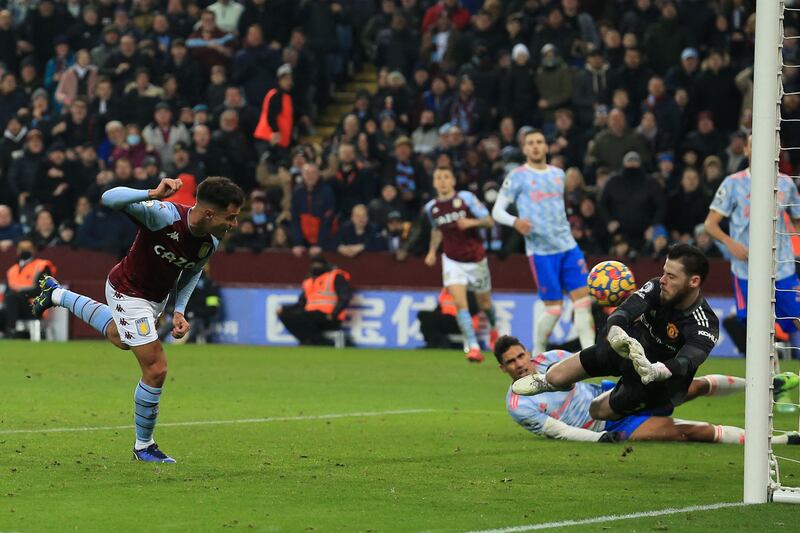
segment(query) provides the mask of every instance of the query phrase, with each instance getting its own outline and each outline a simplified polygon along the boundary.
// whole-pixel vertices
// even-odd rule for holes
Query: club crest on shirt
[[[208,243],[204,243],[199,247],[198,257],[202,259],[206,257],[211,252],[212,246],[212,245]]]
[[[677,338],[679,333],[679,331],[677,327],[674,323],[668,323],[666,329],[666,333],[669,339],[673,340]]]
[[[147,318],[140,318],[135,321],[135,325],[138,333],[142,336],[147,336],[151,330],[149,322]]]
[[[463,203],[461,199],[457,197],[453,201],[453,206],[455,209],[459,209]]]

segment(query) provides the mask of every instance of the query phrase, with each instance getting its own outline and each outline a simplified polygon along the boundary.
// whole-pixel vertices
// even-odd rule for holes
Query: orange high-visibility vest
[[[305,311],[319,311],[330,315],[334,310],[338,301],[338,297],[335,291],[334,282],[337,275],[343,275],[348,282],[350,280],[350,276],[347,272],[340,269],[334,269],[314,278],[307,278],[302,285],[306,300]],[[343,309],[336,318],[340,321],[344,320],[346,312]]]
[[[453,298],[447,290],[446,288],[443,288],[439,295],[438,300],[439,306],[442,313],[447,315],[456,316],[457,312],[457,309]]]
[[[788,233],[790,233],[790,239],[792,246],[793,254],[796,258],[800,256],[800,235],[794,235],[795,231],[794,225],[788,212],[785,212],[784,215],[785,225]]]
[[[278,129],[281,135],[281,140],[277,145],[287,149],[291,142],[291,137],[293,125],[293,104],[291,96],[287,93],[283,91],[281,102],[282,106],[281,111],[277,117]],[[278,88],[273,88],[265,95],[259,120],[256,128],[254,132],[254,138],[270,142],[273,131],[269,124],[268,117],[270,102],[278,93]]]
[[[18,263],[10,267],[7,272],[7,286],[11,291],[19,293],[30,291],[35,289],[39,277],[45,268],[49,268],[52,275],[56,275],[56,269],[52,262],[48,260],[35,258],[30,261],[20,268]]]

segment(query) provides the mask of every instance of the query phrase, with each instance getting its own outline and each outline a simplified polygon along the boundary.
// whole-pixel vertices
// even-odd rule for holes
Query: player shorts
[[[775,311],[777,317],[800,317],[800,279],[795,275],[791,275],[775,282]],[[746,322],[747,314],[748,280],[732,276],[737,314],[740,321]],[[776,321],[785,332],[793,332],[797,330],[792,318],[783,318]]]
[[[165,309],[167,299],[159,303],[128,296],[120,293],[114,289],[107,279],[105,289],[107,302],[118,330],[121,341],[128,346],[135,347],[144,345],[157,340],[158,336],[156,324],[158,318]]]
[[[466,285],[468,289],[478,293],[483,293],[491,291],[491,277],[488,265],[488,260],[485,258],[479,262],[469,263],[455,261],[442,254],[443,285],[446,287],[453,285]]]
[[[546,255],[533,254],[529,259],[530,268],[541,299],[547,301],[562,300],[564,292],[569,292],[582,287],[586,287],[588,274],[585,259],[579,247],[576,246],[568,251]]]

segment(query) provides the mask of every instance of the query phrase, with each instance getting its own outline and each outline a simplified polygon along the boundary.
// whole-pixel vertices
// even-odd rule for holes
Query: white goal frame
[[[782,94],[782,66],[783,18],[785,7],[784,0],[757,0],[754,75],[753,128],[751,162],[751,182],[748,277],[748,323],[747,334],[744,487],[744,503],[764,503],[768,501],[800,503],[800,490],[781,487],[777,482],[777,464],[773,456],[771,443],[773,402],[772,393],[772,362],[776,355],[775,342],[774,275],[777,210],[777,180],[780,151],[780,109]]]

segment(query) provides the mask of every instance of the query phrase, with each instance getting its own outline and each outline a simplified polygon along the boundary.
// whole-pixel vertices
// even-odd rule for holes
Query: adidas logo
[[[173,231],[175,232],[168,233],[167,236],[177,242],[179,241],[179,235],[177,231]]]
[[[124,312],[124,309],[120,306],[122,305],[117,305],[116,307],[116,311],[122,313]]]

